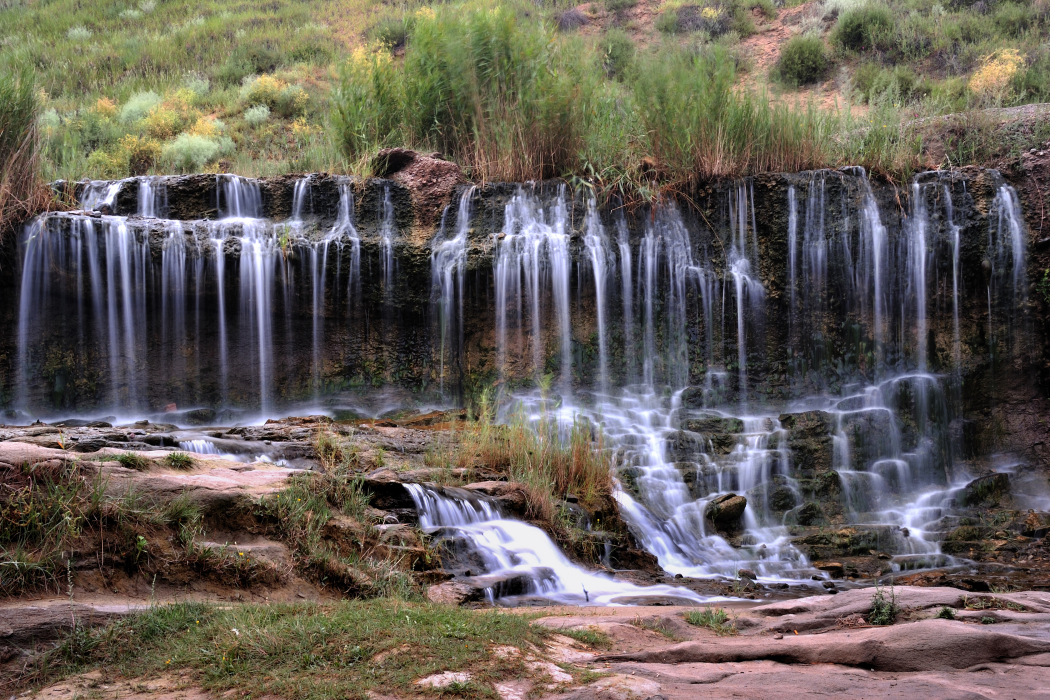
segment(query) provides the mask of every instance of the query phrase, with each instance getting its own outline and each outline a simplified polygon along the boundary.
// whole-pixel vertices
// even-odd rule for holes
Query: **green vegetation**
[[[685,615],[685,620],[690,624],[709,629],[719,636],[734,636],[738,631],[731,621],[727,612],[721,608],[705,608],[701,610],[690,610]]]
[[[543,643],[545,631],[531,626],[527,615],[465,610],[452,607],[379,600],[371,602],[345,602],[326,606],[277,604],[224,606],[188,603],[152,607],[148,611],[93,630],[78,630],[45,658],[28,682],[42,683],[93,669],[130,678],[147,676],[175,668],[188,674],[185,678],[215,695],[250,687],[253,694],[319,700],[332,697],[355,698],[419,692],[415,680],[437,672],[469,670],[473,679],[456,694],[471,698],[493,697],[492,683],[529,674],[524,658],[531,646]],[[519,648],[521,655],[497,654],[498,647]]]
[[[881,4],[869,3],[846,11],[837,22],[834,33],[834,39],[845,48],[854,51],[874,50],[885,45],[892,36],[894,18],[889,8]]]
[[[182,452],[173,452],[165,457],[165,462],[170,466],[177,469],[192,469],[194,465],[194,460],[189,454]]]
[[[8,226],[32,213],[42,204],[38,174],[38,162],[37,123],[39,106],[36,94],[34,77],[31,71],[24,66],[16,70],[0,71],[0,235]]]
[[[670,625],[666,619],[657,617],[645,618],[638,617],[630,622],[633,626],[655,632],[663,636],[672,641],[678,642],[682,640],[674,628]]]
[[[185,494],[162,504],[151,502],[131,488],[118,495],[107,494],[104,481],[97,477],[89,479],[81,474],[76,464],[59,467],[22,467],[6,476],[8,487],[0,498],[0,595],[15,595],[27,590],[59,590],[66,565],[65,557],[88,538],[113,560],[122,560],[128,574],[138,570],[155,573],[167,567],[200,566],[199,553],[193,553],[192,540],[200,532],[201,513]],[[211,575],[207,567],[198,569],[203,575]]]
[[[578,629],[562,628],[557,632],[582,643],[590,647],[598,649],[612,649],[612,640],[608,634],[596,628]]]
[[[778,66],[781,79],[790,84],[796,86],[809,84],[823,79],[827,73],[829,65],[823,40],[819,36],[806,35],[793,37],[782,48]]]
[[[876,586],[872,601],[871,608],[867,616],[868,623],[874,625],[890,625],[894,623],[901,610],[896,601],[895,592],[892,587],[888,598],[885,594],[884,587]]]
[[[125,452],[113,457],[113,461],[118,462],[122,467],[139,471],[145,471],[149,469],[150,461],[146,458],[139,454],[134,452]]]
[[[813,0],[788,26],[796,35],[780,48],[776,66],[757,71],[742,41],[778,16],[771,0],[665,0],[653,13],[638,13],[632,0],[606,0],[606,13],[525,4],[518,0],[466,0],[465,4],[391,5],[374,0],[276,0],[266,5],[114,0],[54,0],[48,4],[13,2],[0,11],[0,96],[4,96],[4,159],[21,152],[19,167],[6,167],[0,201],[28,201],[27,194],[41,179],[124,176],[147,173],[227,170],[252,175],[321,170],[367,174],[376,149],[396,145],[440,152],[461,165],[474,180],[583,176],[605,189],[650,197],[661,191],[679,191],[699,181],[758,172],[856,164],[896,178],[939,163],[977,162],[1017,150],[1000,139],[965,139],[968,129],[929,118],[972,110],[1050,100],[1050,5],[1044,0],[932,4],[923,0]],[[794,90],[829,78],[834,64],[836,81],[823,84],[841,108],[818,110],[809,97],[795,99]],[[558,21],[571,12],[589,27],[587,32],[557,32]]]
[[[936,617],[940,619],[956,620],[956,614],[953,608],[947,606],[943,606],[938,613]]]

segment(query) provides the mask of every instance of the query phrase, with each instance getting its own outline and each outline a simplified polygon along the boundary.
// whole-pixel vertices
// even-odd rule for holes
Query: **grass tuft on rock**
[[[573,639],[592,648],[599,649],[612,649],[612,640],[610,636],[604,632],[593,627],[582,629],[573,629],[567,628],[559,629],[558,633]]]
[[[178,451],[171,453],[165,457],[165,462],[172,468],[183,470],[188,470],[193,468],[195,464],[195,461],[191,455],[187,453]]]
[[[721,608],[705,608],[701,610],[691,610],[685,613],[685,621],[692,625],[709,629],[719,636],[729,636],[736,635],[738,631],[731,621],[727,612]]]

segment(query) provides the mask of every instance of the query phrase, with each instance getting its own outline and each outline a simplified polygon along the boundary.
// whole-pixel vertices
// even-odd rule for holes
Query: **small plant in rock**
[[[983,616],[980,620],[981,624],[985,625],[994,624],[998,622],[996,618],[989,616]]]
[[[737,634],[738,631],[731,621],[727,612],[721,608],[706,608],[702,610],[694,610],[688,611],[685,615],[686,622],[695,626],[704,627],[711,630],[720,636],[729,636]]]
[[[126,452],[118,455],[114,459],[124,467],[139,471],[146,471],[149,467],[149,460],[138,454],[130,452]]]
[[[956,620],[956,615],[954,609],[947,606],[941,608],[936,617],[940,619]]]
[[[895,592],[892,586],[888,598],[885,593],[884,587],[876,586],[875,594],[873,595],[871,607],[870,611],[867,617],[868,622],[873,625],[892,625],[900,612],[900,608],[896,601]]]
[[[188,470],[194,467],[194,459],[188,454],[184,452],[173,452],[164,459],[168,465],[176,469]]]

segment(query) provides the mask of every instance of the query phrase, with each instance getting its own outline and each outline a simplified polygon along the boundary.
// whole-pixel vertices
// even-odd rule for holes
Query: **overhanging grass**
[[[36,85],[32,71],[27,66],[0,65],[0,236],[4,235],[7,228],[35,213],[46,202],[46,193],[41,186],[37,125],[39,105],[35,91]]]
[[[368,697],[369,693],[417,692],[416,679],[444,671],[470,671],[472,683],[457,687],[459,696],[492,697],[492,683],[526,674],[523,658],[529,646],[542,644],[546,632],[529,625],[529,616],[382,599],[368,602],[346,602],[329,605],[241,605],[229,607],[189,603],[160,606],[100,629],[75,633],[52,653],[29,681],[36,685],[95,668],[128,678],[146,677],[169,671],[187,671],[191,681],[216,694],[233,689],[249,689],[253,697],[272,696],[309,700]],[[501,645],[522,649],[522,655],[500,655],[493,650]]]

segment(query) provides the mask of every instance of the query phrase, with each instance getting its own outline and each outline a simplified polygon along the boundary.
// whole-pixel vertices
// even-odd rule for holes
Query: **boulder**
[[[428,587],[426,593],[427,599],[434,603],[459,606],[469,602],[481,601],[485,595],[483,589],[471,584],[460,581],[449,581]]]
[[[416,222],[425,227],[435,226],[440,220],[442,213],[451,201],[458,187],[467,181],[457,164],[442,159],[437,153],[427,155],[402,148],[381,149],[372,161],[373,170],[378,177],[386,177],[400,184],[410,191]]]
[[[1004,473],[993,473],[978,478],[968,483],[964,488],[960,498],[961,505],[969,507],[987,504],[997,504],[1010,494],[1010,482],[1009,475]]]
[[[747,498],[732,493],[719,496],[710,502],[705,509],[705,516],[717,525],[729,525],[738,522],[747,506]]]

